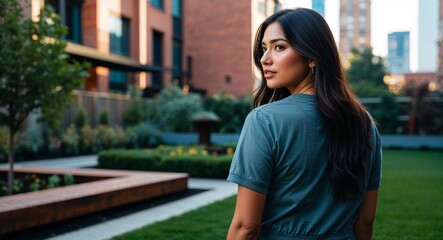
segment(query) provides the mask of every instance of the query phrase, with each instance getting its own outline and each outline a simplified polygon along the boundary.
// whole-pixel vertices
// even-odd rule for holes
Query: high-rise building
[[[388,34],[388,54],[387,58],[388,62],[388,68],[391,73],[405,73],[410,72],[410,63],[409,59],[410,55],[410,36],[409,32],[395,32]]]
[[[281,9],[280,1],[274,0],[251,0],[247,1],[229,0],[220,1],[216,0],[185,0],[184,5],[184,26],[186,30],[184,34],[184,54],[187,76],[186,82],[191,88],[197,88],[210,95],[224,91],[235,96],[250,95],[254,87],[255,82],[261,77],[253,65],[252,51],[255,34],[258,26],[266,17]]]
[[[319,13],[320,14],[324,17],[325,17],[325,0],[312,0],[312,9]]]
[[[370,0],[340,0],[340,32],[339,49],[346,63],[352,48],[370,47],[371,35],[371,13]]]
[[[439,0],[439,24],[438,47],[438,63],[437,80],[440,85],[440,86],[443,90],[443,0]]]
[[[418,24],[418,72],[437,72],[438,47],[437,43],[438,39],[438,27],[439,15],[438,0],[428,0],[424,1],[418,1],[418,11],[419,15]]]

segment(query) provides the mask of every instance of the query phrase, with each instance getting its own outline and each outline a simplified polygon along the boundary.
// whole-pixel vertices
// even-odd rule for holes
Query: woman
[[[261,71],[263,80],[254,98],[254,109],[246,118],[230,170],[228,180],[238,184],[238,192],[234,216],[226,238],[231,239],[370,239],[376,210],[377,190],[380,186],[381,170],[381,146],[379,134],[369,115],[351,91],[345,78],[338,51],[331,32],[325,20],[313,10],[300,8],[292,10],[283,10],[266,19],[257,31],[254,47],[254,63]]]

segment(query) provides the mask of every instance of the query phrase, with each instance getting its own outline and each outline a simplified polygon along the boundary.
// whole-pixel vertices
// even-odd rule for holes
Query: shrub
[[[65,187],[66,186],[73,185],[75,181],[73,175],[71,174],[66,173],[63,177]]]
[[[212,96],[205,99],[205,109],[213,112],[217,114],[220,118],[220,122],[216,123],[214,127],[214,131],[219,132],[239,132],[245,119],[247,115],[252,109],[252,99],[249,97],[235,98],[223,92]]]
[[[114,141],[112,145],[113,148],[125,148],[126,146],[127,139],[127,135],[124,129],[120,126],[115,126],[113,127],[112,127],[115,133],[115,137]]]
[[[143,121],[143,113],[142,106],[141,91],[137,89],[133,88],[132,91],[131,97],[128,108],[125,111],[123,115],[123,121],[125,126],[133,126],[139,124]]]
[[[53,174],[55,175],[51,175],[48,179],[48,181],[47,188],[49,189],[59,187],[61,182],[61,178],[57,175]]]
[[[114,169],[138,170],[153,171],[157,170],[159,165],[160,160],[160,156],[154,152],[150,151],[142,150],[109,150],[100,152],[98,156],[98,164],[99,168]]]
[[[82,128],[88,124],[89,124],[88,118],[86,110],[82,107],[79,107],[76,113],[75,118],[75,128],[80,132]]]
[[[88,124],[81,129],[80,134],[79,144],[81,153],[93,153],[97,152],[97,146],[96,148],[97,140],[97,133],[96,129],[90,128],[92,127]]]
[[[68,127],[62,137],[62,142],[65,152],[69,155],[75,155],[79,153],[79,136],[74,126],[72,125],[69,127]]]
[[[116,136],[116,134],[113,128],[108,126],[98,126],[97,131],[97,150],[99,151],[105,149],[109,149],[113,147]]]
[[[157,125],[151,123],[145,122],[145,123],[134,126],[127,129],[127,140],[128,146],[135,148],[142,148],[155,146],[159,144],[161,139],[161,132],[158,127]]]
[[[109,126],[110,122],[109,119],[109,115],[107,111],[102,111],[99,115],[99,125],[102,125]]]
[[[228,174],[232,158],[232,154],[225,155],[209,154],[204,149],[193,147],[185,148],[181,147],[169,148],[165,149],[162,147],[157,148],[159,149],[146,151],[136,150],[112,150],[100,152],[98,159],[98,168],[123,169],[153,171],[180,172],[184,172],[188,173],[193,177],[220,178],[226,178]]]
[[[153,105],[155,114],[149,114],[149,121],[157,123],[162,130],[169,131],[184,132],[193,131],[194,127],[191,119],[194,114],[203,110],[203,103],[200,95],[191,93],[184,94],[180,88],[174,85],[170,85],[161,91],[154,103],[150,104],[151,108]]]
[[[37,130],[33,129],[28,129],[27,131],[23,132],[19,135],[19,140],[17,145],[16,152],[21,156],[17,158],[22,158],[27,160],[31,159],[35,159],[40,151],[41,151],[44,143],[42,138]]]
[[[217,178],[227,178],[232,158],[232,155],[214,155],[216,156],[209,155],[205,156],[199,155],[182,155],[180,156],[162,156],[161,169],[162,171],[173,172],[184,172],[189,173],[190,176],[194,177]]]

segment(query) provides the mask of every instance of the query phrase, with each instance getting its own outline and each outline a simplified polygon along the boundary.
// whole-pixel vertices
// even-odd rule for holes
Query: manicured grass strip
[[[198,209],[164,221],[155,223],[131,232],[112,238],[114,240],[131,240],[136,239],[165,240],[163,239],[172,240],[205,240],[226,239],[226,235],[232,218],[235,204],[235,196],[233,196]]]
[[[378,207],[373,239],[378,240],[427,240],[442,239],[443,235],[443,151],[386,150],[385,150],[384,151],[382,186],[379,193]],[[166,239],[170,240],[181,239],[209,239],[214,240],[226,238],[226,234],[233,214],[235,203],[235,196],[226,199],[174,218],[151,225],[115,238],[120,240],[127,239]]]
[[[443,151],[387,150],[382,154],[384,155],[382,186],[379,192],[379,196],[376,222],[374,233],[374,240],[391,239],[418,239],[423,240],[430,239],[442,239],[443,235]]]

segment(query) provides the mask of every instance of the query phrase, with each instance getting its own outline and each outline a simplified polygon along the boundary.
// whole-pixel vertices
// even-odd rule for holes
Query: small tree
[[[67,28],[61,25],[58,16],[47,8],[41,9],[39,18],[35,21],[23,18],[22,7],[17,0],[0,0],[0,120],[0,124],[9,127],[8,159],[9,163],[8,183],[10,195],[12,190],[14,155],[14,137],[21,125],[30,113],[38,110],[41,114],[39,120],[53,125],[60,117],[61,110],[70,102],[72,90],[80,86],[83,78],[87,77],[87,64],[80,64],[68,61],[68,56],[65,52],[66,42],[60,39],[67,33]]]
[[[128,107],[123,114],[123,120],[124,124],[126,127],[133,126],[137,125],[143,122],[144,119],[142,105],[141,91],[135,87],[132,87],[131,92],[131,98],[129,102],[129,106]]]
[[[353,89],[360,98],[365,97],[381,97],[381,103],[376,105],[367,106],[372,115],[378,122],[380,124],[379,129],[381,133],[395,133],[397,124],[397,116],[400,108],[395,100],[395,95],[389,91],[388,87],[384,82],[384,77],[388,74],[382,57],[376,56],[372,53],[372,48],[365,48],[360,50],[353,48],[351,57],[349,69],[347,69],[347,77]]]

